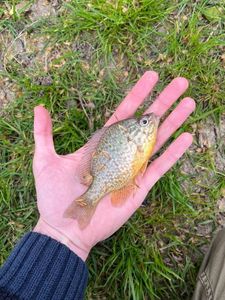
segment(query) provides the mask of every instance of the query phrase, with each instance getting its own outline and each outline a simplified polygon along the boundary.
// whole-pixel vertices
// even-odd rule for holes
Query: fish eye
[[[147,117],[145,117],[141,119],[139,123],[141,126],[147,126],[149,122]]]

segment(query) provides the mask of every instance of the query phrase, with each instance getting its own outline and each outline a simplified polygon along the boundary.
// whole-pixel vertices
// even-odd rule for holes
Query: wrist
[[[50,237],[55,240],[56,240],[61,243],[68,247],[68,248],[78,256],[84,261],[86,260],[90,251],[91,250],[84,249],[76,244],[62,232],[52,226],[43,220],[40,217],[36,225],[33,230],[33,231]]]

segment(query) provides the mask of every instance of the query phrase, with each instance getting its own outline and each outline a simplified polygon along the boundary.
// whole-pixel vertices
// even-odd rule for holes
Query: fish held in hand
[[[136,187],[135,179],[140,173],[144,173],[153,150],[156,140],[159,117],[152,113],[141,116],[141,118],[132,118],[123,120],[113,124],[98,131],[84,147],[83,152],[83,157],[88,161],[83,169],[82,182],[89,186],[86,192],[77,199],[73,201],[66,211],[64,216],[78,220],[80,228],[84,228],[89,224],[90,220],[94,213],[97,205],[102,198],[107,194],[111,194],[111,201],[113,206],[119,206],[123,205],[127,198],[134,192]]]

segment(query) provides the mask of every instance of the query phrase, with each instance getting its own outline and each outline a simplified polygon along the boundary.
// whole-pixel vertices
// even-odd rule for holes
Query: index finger
[[[135,113],[139,106],[143,103],[145,99],[149,94],[157,82],[158,80],[158,75],[156,72],[152,71],[148,71],[144,73],[144,74],[135,85],[125,98],[118,107],[115,112],[107,122],[105,125],[108,126],[120,120],[122,120],[130,117]]]

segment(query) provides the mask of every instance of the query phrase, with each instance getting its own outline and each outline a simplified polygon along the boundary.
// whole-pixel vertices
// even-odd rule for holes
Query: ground
[[[43,103],[52,113],[54,124],[54,138],[58,153],[67,153],[80,147],[88,138],[93,131],[101,126],[134,83],[147,70],[156,70],[160,75],[160,81],[155,91],[154,96],[174,77],[183,76],[189,79],[190,86],[186,94],[196,100],[197,110],[171,140],[185,130],[193,133],[194,143],[190,150],[180,161],[152,190],[143,205],[127,224],[111,238],[95,247],[88,261],[90,276],[86,299],[191,299],[198,269],[212,237],[225,223],[225,91],[224,86],[225,64],[225,49],[224,6],[222,2],[202,1],[146,1],[89,1],[5,0],[0,3],[0,152],[1,156],[0,171],[0,207],[1,211],[0,230],[1,263],[5,260],[20,236],[34,225],[37,219],[34,185],[31,168],[33,151],[32,124],[32,111],[35,104]],[[152,102],[153,96],[146,101]]]

